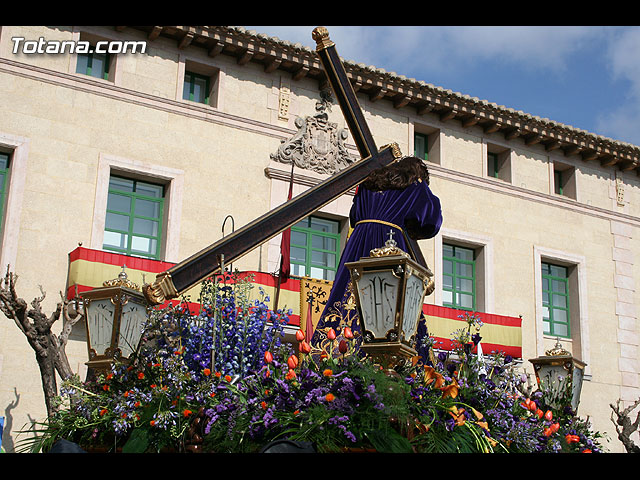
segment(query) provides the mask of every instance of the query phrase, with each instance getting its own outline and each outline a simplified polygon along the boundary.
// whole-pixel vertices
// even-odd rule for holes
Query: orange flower
[[[104,392],[105,391],[109,391],[110,388],[108,384],[107,386],[106,383],[103,387]]]
[[[209,368],[205,368],[203,371],[203,373],[205,376],[209,376],[211,374],[211,370]]]
[[[299,411],[298,409],[293,412],[294,415],[298,415],[300,413],[300,409]]]
[[[296,333],[296,339],[298,342],[302,342],[305,338],[305,334],[302,330],[298,329]]]
[[[454,418],[456,426],[463,426],[466,420],[465,414],[464,416],[465,409],[462,409],[458,410],[456,406],[453,406],[450,410],[450,415]]]
[[[328,393],[327,395],[326,393],[325,399],[327,402],[331,402],[334,401],[335,397],[332,393]]]
[[[212,392],[208,395],[212,398],[213,398],[217,395],[213,392]]]
[[[107,409],[104,409],[100,410],[99,414],[101,415],[99,416],[104,416],[108,411]]]
[[[265,410],[267,409],[267,403],[264,401],[262,401],[261,404],[260,403],[262,409]]]
[[[547,410],[544,415],[545,419],[549,421],[551,421],[553,417],[551,410]]]
[[[286,380],[290,380],[294,378],[296,378],[296,374],[294,370],[292,369],[290,369],[285,377]]]
[[[328,377],[332,376],[333,373],[331,369],[325,369],[323,372],[323,376]]]
[[[221,376],[221,372],[215,372],[215,373],[214,375],[218,378],[222,377]]]
[[[109,380],[113,378],[113,374],[112,373],[108,373],[110,374],[107,374],[106,379]]]
[[[194,412],[190,411],[192,410],[186,409],[183,411],[183,415],[185,418],[189,416]]]
[[[299,349],[301,353],[307,354],[310,353],[311,349],[309,342],[303,341],[299,344]]]
[[[582,453],[591,453],[593,452],[589,449],[585,449],[580,452]]]
[[[152,384],[151,383],[150,388],[154,389],[158,386],[156,384]]]
[[[141,403],[138,401],[136,401],[134,405],[136,408],[139,407],[140,407]]]
[[[450,396],[452,398],[456,398],[458,394],[459,390],[459,387],[456,380],[454,378],[452,382],[452,383],[446,387],[442,387],[441,389],[443,393],[441,398],[446,398]]]
[[[354,338],[354,336],[352,330],[351,331],[350,327],[344,327],[343,332],[343,334],[346,339],[350,339]]]
[[[428,365],[424,367],[425,371],[425,384],[428,385],[435,380],[434,387],[440,389],[444,383],[444,377],[439,373],[432,367]]]
[[[151,426],[155,426],[156,422],[155,420],[151,420],[150,423]]]
[[[231,382],[232,378],[230,375],[225,375],[224,379],[228,382]]]
[[[137,377],[139,378],[137,379],[144,379],[144,374],[143,372],[139,372]]]

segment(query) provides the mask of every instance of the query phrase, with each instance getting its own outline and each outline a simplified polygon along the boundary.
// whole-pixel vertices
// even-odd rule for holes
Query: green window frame
[[[304,276],[333,281],[338,267],[340,247],[340,241],[339,222],[319,217],[311,216],[302,220],[291,227],[291,250],[290,254],[291,274],[298,276]]]
[[[450,244],[443,243],[443,306],[459,309],[468,310],[476,310],[476,268],[473,249]]]
[[[78,53],[77,56],[76,72],[97,78],[108,80],[110,63],[111,59],[109,53],[102,53],[93,52],[89,53]]]
[[[0,152],[0,235],[3,229],[4,221],[6,198],[9,182],[9,177],[10,159],[11,155],[7,153]]]
[[[109,181],[108,196],[105,223],[103,249],[129,255],[156,259],[160,259],[160,250],[162,238],[162,224],[164,205],[164,185],[112,175]]]
[[[487,152],[487,159],[488,163],[487,167],[487,172],[488,176],[495,178],[499,178],[498,155],[499,154],[491,152]]]
[[[558,170],[554,170],[554,189],[555,193],[559,195],[563,195],[563,178],[562,171]]]
[[[568,271],[567,267],[542,262],[542,293],[544,333],[550,335],[558,337],[570,338],[569,284]]]
[[[416,132],[414,134],[414,156],[423,160],[428,160],[428,135]]]
[[[198,103],[209,104],[210,87],[210,77],[192,72],[186,71],[184,76],[183,95],[183,99],[196,102]]]

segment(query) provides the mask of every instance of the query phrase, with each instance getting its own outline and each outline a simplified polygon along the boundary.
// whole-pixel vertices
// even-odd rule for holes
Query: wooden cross
[[[317,43],[316,50],[362,159],[291,200],[251,222],[237,231],[195,254],[166,271],[158,274],[154,282],[143,286],[143,292],[150,304],[159,304],[178,296],[210,276],[220,272],[223,265],[239,258],[340,196],[365,179],[373,170],[387,165],[401,157],[401,153],[397,144],[393,143],[378,150],[358,103],[355,93],[337,53],[334,43],[330,40],[327,28],[319,27],[313,30],[312,37]]]

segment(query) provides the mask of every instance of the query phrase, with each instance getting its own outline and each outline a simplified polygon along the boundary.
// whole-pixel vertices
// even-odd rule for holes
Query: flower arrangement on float
[[[59,438],[74,442],[89,451],[156,452],[260,452],[283,441],[297,449],[318,452],[372,451],[383,452],[599,452],[601,435],[592,431],[589,422],[576,417],[569,407],[549,407],[541,390],[530,395],[523,387],[527,383],[510,358],[501,354],[481,355],[472,353],[479,345],[482,322],[476,314],[466,315],[467,328],[454,332],[455,350],[437,353],[429,359],[414,358],[392,376],[358,352],[359,337],[346,325],[324,332],[331,347],[316,356],[300,333],[293,345],[283,341],[288,312],[270,310],[263,291],[258,300],[251,301],[252,280],[236,276],[212,278],[204,283],[200,299],[201,311],[194,315],[180,305],[152,312],[137,357],[129,364],[114,364],[109,372],[88,383],[74,376],[62,385],[58,412],[36,427],[20,443],[22,451],[48,451]]]

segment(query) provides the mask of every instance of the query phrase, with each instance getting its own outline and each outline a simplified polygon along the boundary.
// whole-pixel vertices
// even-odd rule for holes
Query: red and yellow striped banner
[[[474,312],[483,323],[480,330],[482,349],[485,354],[500,351],[515,358],[522,358],[521,318],[478,312]],[[453,345],[451,335],[454,331],[466,328],[467,324],[464,318],[466,311],[440,306],[425,304],[423,308],[427,323],[429,334],[438,342],[436,348],[447,350],[451,350]]]
[[[140,286],[153,281],[158,273],[165,271],[174,266],[173,263],[78,247],[69,254],[69,264],[67,284],[67,298],[74,298],[76,294],[102,286],[104,281],[116,279],[124,266],[128,279]],[[333,282],[302,277],[291,277],[280,285],[277,308],[291,311],[288,324],[306,330],[308,325],[316,326],[324,307],[322,300],[328,298]],[[521,318],[476,312],[483,323],[480,333],[484,352],[501,351],[515,358],[522,358]],[[426,317],[429,334],[438,342],[437,348],[448,350],[452,349],[451,333],[465,327],[464,311],[433,305],[425,304],[423,310]],[[253,275],[254,287],[251,291],[252,299],[260,299],[260,286],[269,300],[266,305],[274,309],[279,278],[271,274],[260,272],[242,272],[241,275]],[[200,285],[197,285],[184,294],[191,311],[196,314],[199,310]],[[310,308],[308,301],[310,293],[314,300]],[[311,314],[311,322],[306,321]]]

